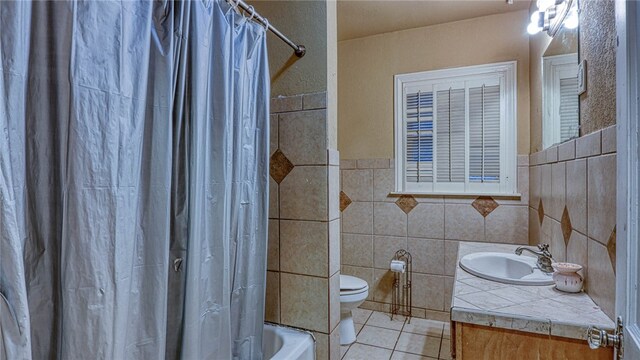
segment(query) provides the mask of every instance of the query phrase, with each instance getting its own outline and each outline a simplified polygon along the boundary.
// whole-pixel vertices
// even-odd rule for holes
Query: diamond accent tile
[[[499,205],[492,197],[482,196],[476,199],[472,204],[473,207],[484,217],[488,216],[492,212],[496,209]]]
[[[608,240],[607,247],[608,254],[613,268],[614,274],[616,270],[616,228],[615,226]]]
[[[352,201],[348,195],[342,191],[340,193],[340,210],[341,212],[345,210],[352,202]]]
[[[538,214],[540,225],[542,225],[544,218],[545,213],[544,212],[543,204],[541,199],[540,198],[538,209]]]
[[[279,148],[273,154],[270,159],[270,174],[273,179],[279,184],[283,181],[286,176],[293,170],[294,166],[288,158],[284,154]]]
[[[572,229],[570,218],[567,207],[565,206],[561,219],[561,227],[564,240],[566,246],[568,245],[570,237],[571,237]]]
[[[397,206],[407,214],[409,214],[418,204],[418,203],[413,196],[409,195],[402,195],[395,203]]]

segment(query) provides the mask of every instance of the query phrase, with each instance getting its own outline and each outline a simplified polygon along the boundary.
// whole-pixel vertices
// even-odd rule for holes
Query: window
[[[543,128],[543,149],[570,139],[578,137],[579,127],[579,118],[578,75],[578,58],[577,53],[543,57],[543,82],[542,86]]]
[[[458,194],[516,194],[517,149],[516,144],[516,62],[510,62],[398,75],[395,78],[396,187],[396,192]]]

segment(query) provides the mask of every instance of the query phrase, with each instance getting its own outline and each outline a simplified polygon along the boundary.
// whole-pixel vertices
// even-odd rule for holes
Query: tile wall
[[[388,196],[394,189],[394,161],[389,159],[340,160],[341,185],[340,202],[342,225],[341,273],[361,277],[368,282],[370,287],[368,299],[362,307],[379,311],[389,311],[392,294],[393,273],[388,270],[390,261],[397,250],[406,248],[413,256],[413,315],[447,322],[459,241],[474,241],[521,244],[528,244],[529,164],[527,155],[518,156],[518,192],[523,195],[519,198],[503,199],[487,197],[436,197]]]
[[[339,333],[338,328],[340,316],[339,285],[340,251],[339,178],[339,162],[337,150],[328,149],[326,97],[324,93],[274,98],[271,103],[271,133],[269,237],[266,307],[266,321],[309,330],[315,334],[318,359],[338,359],[340,355]]]
[[[555,260],[572,262],[584,265],[585,289],[595,302],[613,319],[615,310],[615,258],[616,236],[616,131],[615,125],[593,133],[534,154],[530,156],[529,238],[531,244],[548,243]]]

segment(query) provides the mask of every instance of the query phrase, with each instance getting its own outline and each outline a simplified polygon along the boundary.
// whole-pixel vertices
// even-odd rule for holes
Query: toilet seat
[[[367,282],[359,278],[353,276],[345,275],[340,275],[340,296],[349,295],[354,295],[363,293],[368,291],[368,286]]]

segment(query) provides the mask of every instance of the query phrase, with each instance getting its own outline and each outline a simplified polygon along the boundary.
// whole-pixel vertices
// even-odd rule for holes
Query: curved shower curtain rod
[[[294,52],[297,57],[302,58],[306,53],[306,49],[304,45],[299,45],[295,43],[283,34],[276,28],[270,24],[267,19],[256,12],[253,6],[247,4],[242,0],[227,0],[231,5],[240,7],[244,11],[251,14],[251,17],[266,27],[279,38],[292,48],[294,49]]]

